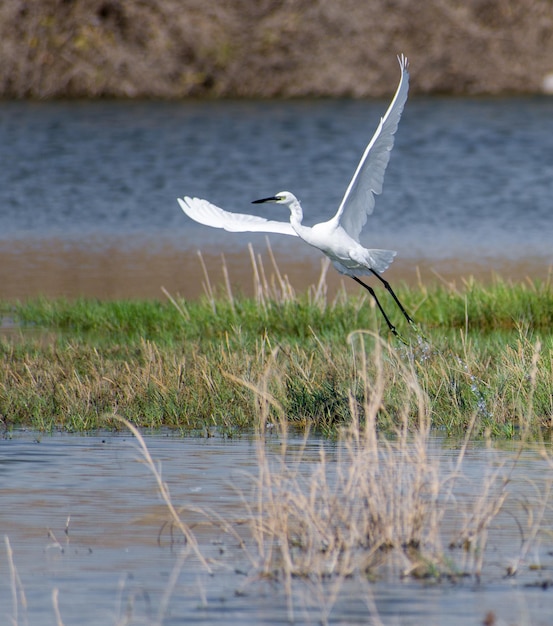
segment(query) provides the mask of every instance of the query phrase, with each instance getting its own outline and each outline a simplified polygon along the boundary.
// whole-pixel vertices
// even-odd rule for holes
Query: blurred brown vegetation
[[[3,0],[0,4],[0,98],[105,97],[163,97],[210,96],[214,97],[383,96],[395,88],[396,54],[402,51],[412,59],[413,93],[490,94],[539,92],[544,75],[553,72],[553,0],[286,0],[157,0]]]

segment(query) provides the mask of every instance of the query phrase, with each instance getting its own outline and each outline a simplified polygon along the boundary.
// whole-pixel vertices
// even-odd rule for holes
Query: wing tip
[[[409,62],[408,57],[403,53],[401,53],[397,55],[398,62],[400,66],[402,72],[410,70],[409,69]]]
[[[177,197],[177,200],[181,208],[185,213],[189,209],[192,201],[192,198],[191,198],[187,196],[182,197],[184,198]]]

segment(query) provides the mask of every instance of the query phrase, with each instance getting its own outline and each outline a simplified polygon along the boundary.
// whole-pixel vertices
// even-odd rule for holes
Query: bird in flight
[[[349,184],[336,214],[329,220],[310,227],[302,224],[303,212],[299,201],[291,192],[283,191],[273,196],[252,201],[257,204],[270,202],[287,206],[290,211],[290,222],[281,222],[247,214],[228,212],[203,199],[187,197],[177,199],[181,207],[188,216],[199,223],[233,232],[260,232],[284,234],[299,237],[308,244],[320,250],[330,259],[337,271],[350,277],[370,293],[384,318],[391,332],[401,339],[400,335],[384,310],[373,288],[359,278],[364,275],[374,275],[384,286],[396,303],[407,321],[414,326],[414,321],[408,314],[388,282],[381,275],[389,266],[396,255],[396,251],[364,248],[360,242],[360,234],[375,206],[375,195],[382,192],[383,180],[394,142],[394,137],[408,94],[409,75],[407,58],[403,54],[398,57],[401,73],[400,81],[393,99],[365,151]]]

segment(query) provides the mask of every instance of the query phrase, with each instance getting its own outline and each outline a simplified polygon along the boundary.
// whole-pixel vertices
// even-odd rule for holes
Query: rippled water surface
[[[288,188],[303,201],[307,224],[326,219],[334,213],[362,153],[388,103],[384,101],[335,101],[281,102],[112,102],[0,103],[0,297],[52,294],[118,296],[159,296],[161,285],[185,295],[197,295],[201,289],[196,251],[201,248],[212,267],[219,268],[222,251],[231,266],[233,283],[250,285],[247,243],[252,240],[257,249],[265,249],[264,235],[231,234],[194,224],[180,212],[175,197],[186,194],[205,197],[233,211],[254,211],[285,220],[289,217],[281,207],[253,207],[249,201]],[[553,187],[553,99],[544,97],[503,99],[411,99],[401,121],[384,188],[363,236],[366,245],[399,250],[390,276],[413,278],[418,265],[425,275],[498,272],[515,276],[545,276],[553,263],[551,203]],[[316,281],[319,253],[284,237],[270,237],[280,264],[302,284]]]
[[[200,508],[235,524],[247,518],[245,506],[258,465],[254,440],[186,439],[169,436],[147,436],[147,443],[154,460],[160,464],[174,502],[198,539],[201,550],[214,570],[210,576],[193,556],[179,563],[182,544],[166,522],[168,518],[156,490],[154,479],[130,436],[109,434],[86,437],[69,435],[37,436],[32,433],[15,433],[11,440],[0,440],[0,526],[4,540],[0,546],[0,622],[46,626],[55,623],[52,593],[57,588],[60,615],[65,626],[132,624],[271,624],[289,623],[282,585],[249,577],[250,565],[234,539],[193,511]],[[550,483],[549,470],[537,454],[525,452],[511,475],[507,508],[490,527],[485,568],[480,582],[470,578],[436,584],[393,576],[366,586],[346,580],[335,602],[329,602],[329,624],[452,625],[480,624],[491,611],[499,624],[550,624],[553,601],[551,536],[553,520],[550,507],[541,523],[544,532],[525,558],[516,577],[505,578],[506,567],[518,557],[526,532],[531,500]],[[484,478],[503,461],[513,459],[514,452],[493,452],[477,446],[468,451],[455,497],[460,505],[476,498]],[[300,624],[320,623],[333,586],[322,592],[307,581],[295,580],[294,585],[295,619]],[[319,460],[319,447],[324,444],[330,468],[336,457],[336,445],[311,439],[304,452],[302,470],[307,476]],[[444,449],[438,440],[429,453],[440,455],[441,463],[451,470],[457,451]],[[461,520],[454,518],[444,528],[444,541]],[[278,439],[267,442],[268,455],[278,455]],[[16,576],[10,567],[6,539],[10,544]],[[302,443],[293,439],[289,443],[292,454]]]

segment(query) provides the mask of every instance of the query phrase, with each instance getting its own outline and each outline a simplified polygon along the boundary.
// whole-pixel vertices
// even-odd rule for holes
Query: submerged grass
[[[40,299],[20,303],[0,302],[5,331],[0,337],[0,415],[5,428],[24,426],[40,429],[88,430],[107,425],[114,413],[142,427],[169,427],[207,435],[215,428],[230,436],[255,426],[256,399],[238,380],[257,386],[270,362],[272,374],[268,389],[292,425],[331,434],[352,420],[355,409],[367,401],[364,377],[375,375],[372,364],[359,364],[357,353],[374,349],[375,338],[359,329],[378,332],[389,341],[395,358],[386,357],[381,368],[385,383],[378,418],[379,429],[394,429],[403,410],[405,383],[398,371],[399,365],[411,367],[426,396],[433,426],[451,434],[463,433],[476,416],[474,433],[508,437],[517,436],[523,423],[535,433],[553,426],[553,375],[552,354],[553,292],[550,281],[511,283],[498,279],[488,286],[468,279],[456,284],[397,288],[397,293],[424,332],[424,337],[399,322],[398,327],[411,344],[406,346],[388,336],[372,303],[362,296],[347,297],[342,289],[332,301],[327,295],[324,265],[318,284],[298,296],[275,264],[271,278],[251,251],[256,285],[254,298],[235,297],[228,282],[224,290],[214,290],[205,274],[206,297],[196,302],[168,295],[164,301],[119,301]],[[381,297],[386,308],[398,320],[401,316],[385,292]]]

